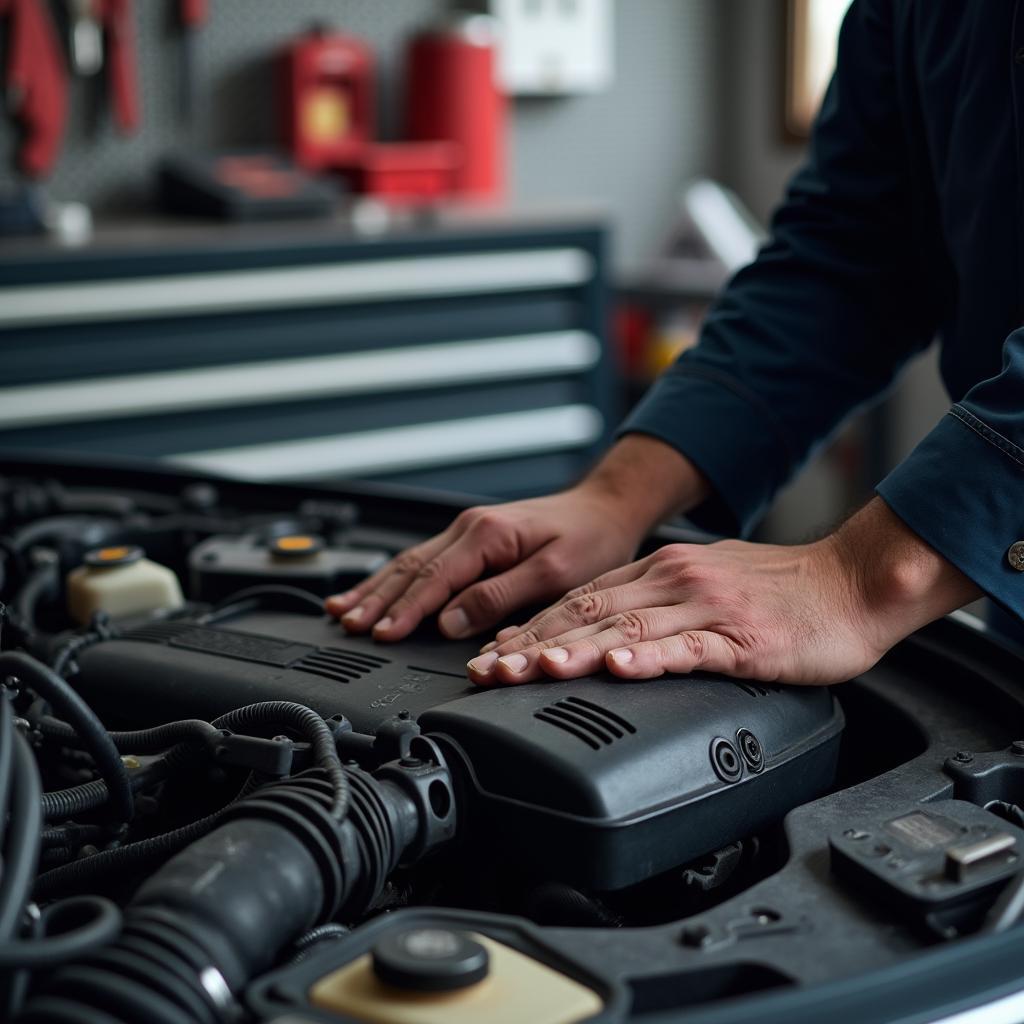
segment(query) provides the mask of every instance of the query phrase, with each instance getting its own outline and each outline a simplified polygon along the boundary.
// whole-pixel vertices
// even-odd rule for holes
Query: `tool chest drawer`
[[[599,220],[434,227],[368,241],[329,231],[283,227],[213,232],[210,228],[103,235],[83,250],[63,250],[38,242],[0,246],[0,347],[5,365],[0,387],[0,446],[158,458],[214,471],[265,480],[311,477],[384,479],[497,496],[517,495],[564,485],[582,472],[606,440],[617,416],[605,327],[603,232]]]

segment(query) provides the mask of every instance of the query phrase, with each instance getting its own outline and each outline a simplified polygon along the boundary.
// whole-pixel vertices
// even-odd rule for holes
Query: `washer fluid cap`
[[[477,983],[487,977],[489,966],[489,953],[482,944],[463,932],[441,927],[417,927],[386,935],[372,950],[373,970],[380,981],[397,988],[422,992],[440,992],[461,989]]]
[[[120,545],[93,549],[87,552],[84,557],[84,564],[92,568],[98,568],[102,569],[130,565],[138,562],[145,557],[145,551],[138,545]]]

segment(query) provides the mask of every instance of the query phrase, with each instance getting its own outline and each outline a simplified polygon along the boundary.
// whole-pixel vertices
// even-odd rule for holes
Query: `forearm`
[[[831,554],[838,571],[837,585],[846,587],[857,603],[857,613],[873,624],[873,631],[881,632],[880,643],[886,647],[924,625],[982,596],[982,591],[975,583],[910,529],[881,498],[875,497],[821,544]]]
[[[643,536],[656,526],[675,515],[684,514],[704,501],[710,492],[708,481],[691,461],[671,446],[651,436],[637,433],[627,435],[618,441],[574,490],[586,497],[593,497],[607,504],[610,514],[627,528]]]

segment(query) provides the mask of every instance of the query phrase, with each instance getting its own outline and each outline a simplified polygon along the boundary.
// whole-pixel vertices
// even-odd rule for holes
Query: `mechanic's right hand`
[[[407,635],[427,616],[442,608],[438,623],[443,634],[454,640],[471,636],[496,625],[520,607],[561,597],[566,591],[632,559],[650,524],[624,513],[622,505],[583,485],[560,494],[497,505],[471,508],[461,513],[444,532],[402,553],[352,590],[327,598],[326,607],[351,633],[371,632],[380,641],[398,641]]]

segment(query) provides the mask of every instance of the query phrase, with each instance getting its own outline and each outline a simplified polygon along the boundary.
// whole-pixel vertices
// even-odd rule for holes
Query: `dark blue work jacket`
[[[1024,284],[1024,0],[854,0],[841,32],[837,69],[817,120],[806,164],[795,176],[773,221],[771,238],[754,263],[734,276],[707,318],[699,343],[662,376],[622,428],[659,437],[688,456],[708,476],[716,495],[693,515],[697,522],[722,532],[750,530],[779,488],[851,411],[883,390],[908,358],[940,337],[942,378],[954,404],[917,449],[878,486],[878,493],[915,532],[1017,616],[1024,616],[1024,562],[1016,569],[1010,549],[1024,533]]]

